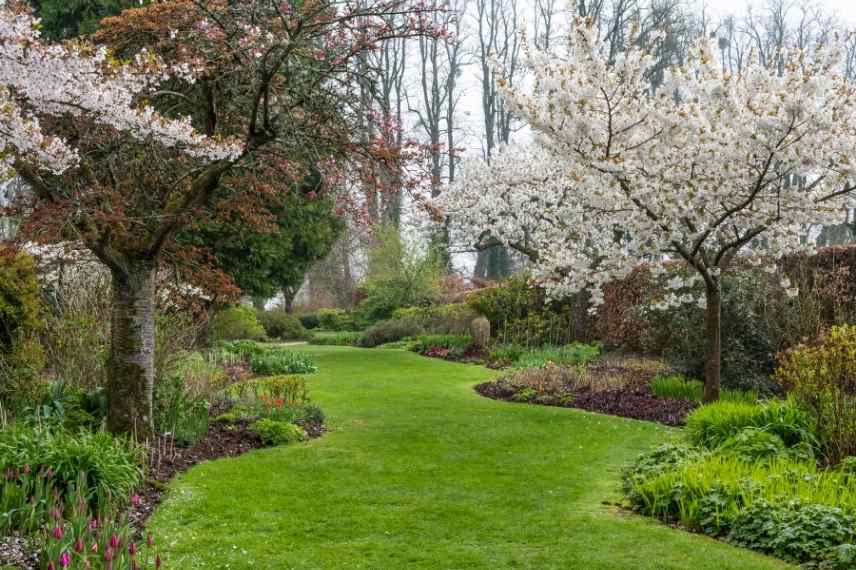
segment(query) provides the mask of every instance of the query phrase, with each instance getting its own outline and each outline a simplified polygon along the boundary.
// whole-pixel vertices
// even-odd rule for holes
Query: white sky
[[[829,12],[833,12],[850,22],[856,25],[856,0],[820,0],[814,1],[794,0],[794,6],[797,7],[803,4],[808,5],[816,5]],[[745,0],[709,0],[705,3],[712,12],[721,14],[734,13],[743,13],[748,2]]]

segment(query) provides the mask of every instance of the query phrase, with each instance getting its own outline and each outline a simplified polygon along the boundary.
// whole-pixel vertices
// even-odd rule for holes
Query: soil
[[[150,446],[148,479],[144,487],[137,495],[139,499],[130,507],[129,518],[142,531],[146,521],[162,500],[170,480],[175,476],[202,462],[227,457],[234,457],[264,446],[259,437],[249,429],[249,422],[228,423],[212,421],[214,418],[228,411],[229,405],[224,402],[211,406],[210,415],[212,419],[207,434],[192,446],[183,448],[176,446],[171,435],[160,435]],[[308,437],[312,439],[319,437],[326,431],[323,424],[306,422],[303,426]]]
[[[630,371],[619,384],[602,389],[597,389],[586,385],[582,386],[566,385],[561,397],[557,397],[555,391],[548,395],[535,392],[528,403],[581,409],[611,415],[656,422],[671,426],[683,425],[687,414],[697,407],[699,403],[685,399],[658,398],[650,389],[649,377]],[[510,401],[520,401],[519,392],[525,388],[506,377],[498,380],[477,385],[475,389],[480,395],[494,399]],[[621,375],[621,370],[615,369],[613,373]]]

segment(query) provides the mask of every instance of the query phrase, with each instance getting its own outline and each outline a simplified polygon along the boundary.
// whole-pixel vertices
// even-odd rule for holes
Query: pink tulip
[[[71,558],[70,554],[66,551],[63,551],[60,556],[59,560],[60,564],[60,566],[64,568],[68,567],[71,563]]]
[[[136,507],[140,505],[142,501],[140,496],[135,494],[131,498],[131,504]]]
[[[119,547],[121,543],[120,539],[118,535],[114,533],[110,538],[109,542],[109,546],[114,549],[118,548]]]
[[[112,561],[113,557],[113,549],[108,546],[105,550],[103,555],[103,559],[108,563]]]
[[[161,567],[161,559],[159,555],[160,554],[157,554],[155,560],[155,567],[156,569],[160,569]]]
[[[76,552],[80,553],[84,551],[85,545],[83,539],[79,536],[74,543],[74,548]]]
[[[129,543],[128,551],[129,553],[132,557],[136,555],[137,551],[137,548],[134,542]]]
[[[49,562],[49,563],[47,567],[48,570],[55,570],[55,566],[53,562]]]
[[[53,537],[57,540],[61,540],[63,536],[63,531],[62,527],[58,526],[55,526],[53,530]]]

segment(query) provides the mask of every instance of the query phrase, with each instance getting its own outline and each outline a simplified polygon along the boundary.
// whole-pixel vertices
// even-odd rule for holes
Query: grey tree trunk
[[[703,398],[705,402],[712,402],[718,400],[720,396],[721,364],[721,283],[718,277],[713,277],[712,282],[706,285],[706,327],[708,347],[707,361],[705,371],[705,378]]]
[[[111,344],[108,365],[108,408],[107,425],[110,432],[118,434],[130,434],[140,441],[150,438],[154,431],[153,418],[154,358],[155,328],[155,264],[150,260],[133,260],[127,262],[123,270],[113,269],[112,274],[112,297]]]

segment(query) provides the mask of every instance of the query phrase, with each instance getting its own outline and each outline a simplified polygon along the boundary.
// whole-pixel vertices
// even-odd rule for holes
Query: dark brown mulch
[[[25,538],[13,536],[9,536],[0,538],[0,567],[9,566],[26,570],[35,569],[39,567],[38,553],[31,542]]]
[[[144,488],[138,494],[139,500],[130,508],[129,517],[138,528],[142,529],[146,521],[161,501],[171,478],[202,462],[227,457],[234,457],[264,446],[256,434],[249,430],[249,422],[241,422],[234,424],[213,421],[213,418],[228,411],[228,405],[220,404],[212,406],[210,413],[212,419],[207,434],[192,446],[184,448],[176,446],[171,435],[159,435],[151,445],[148,478]],[[308,437],[313,439],[319,437],[326,431],[324,425],[312,422],[302,425]]]
[[[540,398],[536,395],[530,403],[581,409],[611,415],[656,422],[672,426],[683,425],[686,415],[699,405],[695,402],[684,399],[676,399],[660,398],[653,394],[647,381],[636,378],[628,381],[624,386],[593,391],[590,387],[568,387],[567,398],[560,400],[553,398]],[[521,389],[505,378],[494,381],[480,384],[475,387],[476,391],[483,396],[494,399],[511,401]]]

